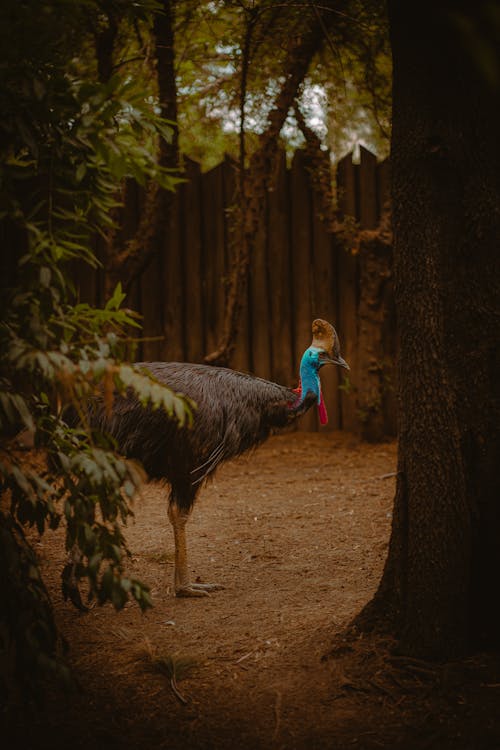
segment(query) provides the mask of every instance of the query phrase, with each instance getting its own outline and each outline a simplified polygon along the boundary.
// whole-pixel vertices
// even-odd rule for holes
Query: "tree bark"
[[[500,601],[498,595],[500,563],[500,413],[498,353],[498,303],[500,290],[498,248],[500,223],[499,94],[480,73],[458,31],[456,3],[441,1],[409,5],[390,0],[389,7],[394,68],[393,100],[392,173],[395,290],[400,344],[399,370],[400,422],[398,477],[389,553],[379,591],[357,621],[362,627],[385,622],[400,635],[402,648],[409,654],[445,660],[476,648],[500,647]],[[467,6],[469,28],[481,28],[482,2],[471,9]]]

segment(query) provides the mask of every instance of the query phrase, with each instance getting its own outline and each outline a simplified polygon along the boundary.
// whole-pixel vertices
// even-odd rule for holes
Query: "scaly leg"
[[[189,579],[187,560],[186,538],[185,527],[189,517],[189,512],[181,509],[174,503],[169,503],[168,516],[173,528],[175,548],[175,593],[177,597],[198,597],[207,596],[210,591],[218,590],[224,588],[224,586],[217,584],[191,583]]]

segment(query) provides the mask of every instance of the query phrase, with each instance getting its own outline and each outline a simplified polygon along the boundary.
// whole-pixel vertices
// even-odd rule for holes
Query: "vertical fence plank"
[[[338,203],[339,208],[344,217],[348,216],[355,219],[357,215],[356,182],[355,166],[353,163],[353,154],[349,153],[338,162],[336,176]]]
[[[337,326],[336,318],[337,314],[336,265],[335,248],[332,240],[332,236],[328,231],[321,214],[318,196],[313,195],[313,219],[312,223],[313,233],[313,266],[314,270],[313,281],[312,318],[323,318]],[[338,387],[340,382],[338,368],[331,366],[323,367],[321,372],[322,390],[328,413],[328,423],[324,429],[329,430],[339,429],[340,424],[340,411],[339,407],[340,393]]]
[[[249,274],[249,316],[251,335],[251,361],[252,371],[260,377],[267,379],[271,378],[271,339],[273,332],[270,323],[270,305],[269,300],[270,294],[269,285],[267,255],[267,200],[263,208],[263,215],[256,234],[253,253],[250,259]]]
[[[202,239],[200,171],[199,163],[185,158],[185,177],[188,181],[181,185],[182,199],[182,205],[181,223],[184,249],[183,258],[183,277],[182,281],[184,302],[184,317],[185,355],[188,362],[201,362],[205,353],[204,314],[202,306],[203,297],[202,292],[203,282]]]
[[[390,206],[390,163],[388,159],[386,159],[377,165],[378,200],[378,210],[379,218]]]
[[[249,281],[248,276],[244,283],[242,294],[242,307],[240,316],[238,333],[236,337],[235,348],[231,362],[231,367],[237,370],[248,372],[252,370],[252,361],[249,301]],[[225,274],[228,279],[232,269],[232,258],[235,240],[231,233],[231,214],[235,209],[237,197],[237,163],[227,155],[224,164],[224,200],[225,222],[226,270]]]
[[[359,189],[359,221],[362,229],[372,229],[376,227],[378,223],[377,176],[377,157],[365,148],[360,145]]]
[[[338,329],[343,355],[351,369],[347,374],[343,369],[340,375],[342,388],[349,386],[347,390],[342,391],[341,401],[340,428],[350,431],[357,430],[358,421],[356,413],[356,404],[355,391],[357,376],[357,281],[358,273],[356,256],[343,247],[338,248]],[[356,173],[355,166],[352,161],[352,154],[348,154],[338,165],[337,176],[337,182],[339,193],[339,207],[345,217],[358,218],[356,214],[357,207],[356,192]]]
[[[142,275],[140,281],[141,312],[143,317],[143,334],[145,338],[163,337],[163,303],[162,259],[159,255],[155,255],[148,267]],[[162,339],[151,341],[145,340],[142,345],[142,360],[147,361],[156,361],[162,358],[163,344]]]
[[[311,198],[305,152],[298,150],[295,154],[292,162],[291,177],[291,232],[293,265],[292,270],[292,281],[294,324],[294,341],[297,365],[304,350],[310,345],[312,337],[311,329],[312,317],[311,286],[311,249],[312,235],[311,212]],[[317,422],[316,409],[312,409],[298,421],[298,430],[309,431],[317,429]]]
[[[202,176],[202,218],[203,254],[204,267],[203,276],[203,299],[206,354],[215,350],[221,331],[224,312],[226,263],[225,259],[224,174],[225,168],[223,162]]]
[[[185,352],[183,330],[183,298],[181,257],[183,251],[180,227],[181,193],[177,191],[172,207],[169,226],[165,234],[162,258],[163,306],[163,331],[164,337],[162,358],[171,361],[183,361],[185,357]]]
[[[271,337],[271,379],[278,383],[289,386],[296,382],[298,364],[293,362],[292,291],[290,240],[289,177],[286,162],[286,154],[283,149],[280,158],[275,183],[268,196],[268,217],[267,250],[270,292],[270,317],[265,327]]]
[[[125,249],[128,241],[135,239],[145,198],[145,190],[139,186],[135,180],[128,178],[123,185],[121,198],[122,204],[119,209],[118,229],[116,239],[120,248]],[[124,303],[126,307],[138,312],[143,317],[140,321],[141,330],[135,329],[131,331],[131,336],[140,338],[151,335],[148,329],[148,323],[145,319],[143,301],[141,293],[142,276],[131,283]],[[98,304],[103,304],[107,301],[104,297],[105,273],[99,274],[100,288],[97,295]],[[106,252],[105,241],[99,236],[97,247],[97,251],[101,258],[105,257]],[[144,345],[142,341],[138,346],[135,357],[145,360]]]
[[[163,357],[163,293],[162,270],[163,262],[159,251],[153,258],[138,280],[134,283],[131,292],[139,303],[135,306],[131,300],[126,303],[139,310],[142,316],[142,330],[141,335],[145,338],[159,338],[155,341],[143,341],[139,349],[138,355],[142,361],[157,361]],[[145,192],[133,180],[127,180],[127,188],[124,209],[126,220],[124,224],[125,230],[129,236],[137,231],[141,212],[145,199]]]

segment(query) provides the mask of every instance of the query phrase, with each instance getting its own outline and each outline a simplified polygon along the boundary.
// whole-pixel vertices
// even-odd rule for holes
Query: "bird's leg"
[[[169,503],[168,516],[173,528],[175,549],[175,593],[177,597],[198,597],[207,596],[210,591],[219,590],[225,587],[218,584],[191,583],[189,579],[187,560],[187,552],[185,527],[189,517],[189,511],[182,510],[173,502]]]

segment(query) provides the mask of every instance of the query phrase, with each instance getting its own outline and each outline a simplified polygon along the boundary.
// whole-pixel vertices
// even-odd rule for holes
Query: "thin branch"
[[[132,63],[138,61],[144,61],[144,55],[141,54],[121,61],[112,66],[112,71],[115,71],[124,66],[130,63]]]
[[[340,53],[338,49],[334,45],[328,30],[319,11],[318,6],[314,2],[314,0],[310,0],[310,5],[313,6],[317,17],[319,21],[327,42],[328,46],[333,54],[337,59],[339,63],[343,85],[344,90],[344,94],[347,98],[347,91],[345,77],[345,73],[342,58]]]

